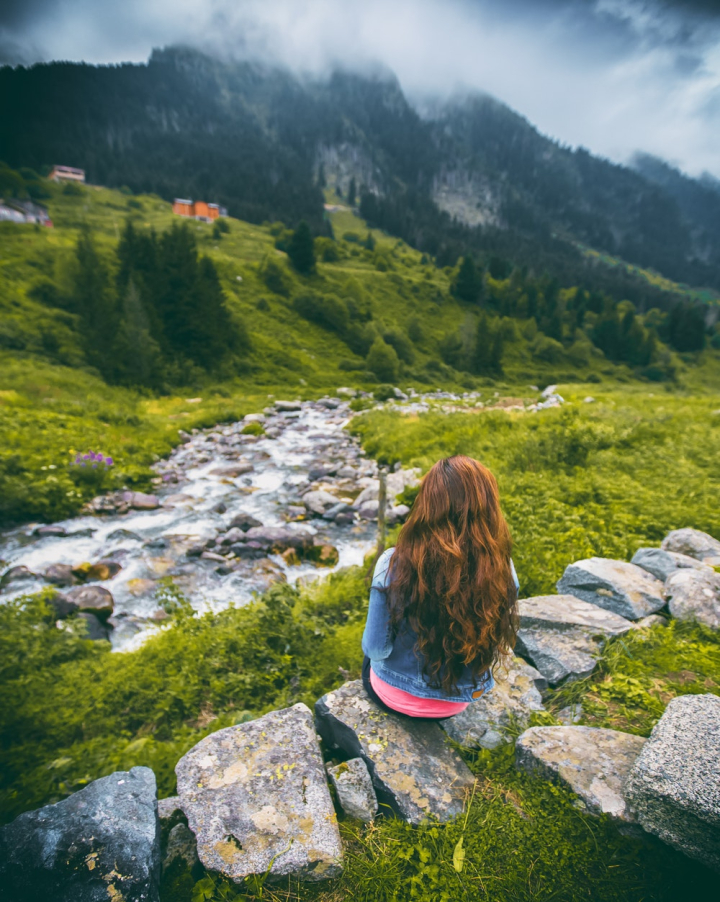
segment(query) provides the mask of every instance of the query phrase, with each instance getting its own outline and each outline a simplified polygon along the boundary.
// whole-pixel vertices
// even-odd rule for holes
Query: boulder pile
[[[720,698],[714,695],[681,696],[671,700],[649,738],[577,724],[583,713],[575,707],[561,713],[561,725],[532,726],[533,716],[549,717],[542,701],[547,688],[592,673],[605,641],[665,620],[655,613],[670,599],[670,613],[718,628],[718,587],[712,567],[720,542],[688,528],[669,534],[661,549],[640,549],[631,564],[594,558],[570,565],[558,584],[559,594],[521,600],[517,656],[495,671],[496,687],[459,715],[436,723],[389,713],[368,697],[360,680],[348,682],[317,700],[314,715],[303,703],[209,734],[176,764],[178,796],[157,802],[153,771],[140,767],[97,780],[64,801],[23,815],[0,830],[0,882],[12,888],[17,898],[48,898],[78,902],[104,897],[156,901],[161,870],[160,821],[167,821],[165,868],[183,860],[191,870],[203,867],[239,882],[253,873],[318,881],[340,874],[344,859],[336,813],[368,823],[379,815],[396,816],[412,824],[449,821],[464,811],[475,779],[455,747],[493,749],[516,738],[516,767],[564,785],[576,795],[576,805],[592,815],[607,815],[624,832],[637,836],[649,834],[720,872]],[[270,547],[283,547],[286,533],[254,532]],[[300,532],[286,550],[307,552],[308,544]],[[263,528],[241,523],[247,533]],[[693,590],[687,588],[687,580],[699,580]]]

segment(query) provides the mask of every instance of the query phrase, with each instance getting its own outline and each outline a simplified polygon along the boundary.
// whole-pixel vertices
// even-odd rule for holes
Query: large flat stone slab
[[[14,902],[29,900],[40,902],[120,902],[158,902],[161,866],[160,829],[157,811],[155,775],[148,767],[135,767],[127,772],[117,772],[95,781],[59,803],[20,815],[16,820],[0,829],[0,895]]]
[[[580,627],[611,637],[624,634],[632,628],[632,623],[626,618],[595,604],[583,600],[574,595],[563,595],[538,596],[519,600],[518,605],[521,628],[536,629],[550,629],[556,631],[567,631]]]
[[[521,735],[516,745],[516,766],[565,785],[577,795],[591,813],[607,815],[616,821],[633,824],[636,820],[635,813],[623,796],[624,786],[631,768],[646,742],[644,738],[608,729],[579,726],[533,727]]]
[[[630,771],[625,790],[626,796],[637,812],[638,819],[643,828],[687,855],[720,872],[720,697],[708,694],[697,696],[682,696],[671,700]]]
[[[632,622],[617,614],[571,595],[533,596],[518,602],[520,625],[515,650],[531,661],[552,686],[587,676],[594,670],[605,640],[628,632],[632,627]]]
[[[706,569],[710,566],[686,554],[664,550],[660,548],[639,548],[630,562],[645,570],[662,582],[666,581],[670,575],[681,569]]]
[[[661,548],[668,551],[681,553],[702,561],[711,566],[720,566],[720,541],[708,534],[692,528],[682,528],[669,533],[661,543]]]
[[[671,614],[678,619],[687,620],[696,620],[714,629],[720,629],[720,574],[708,567],[701,570],[678,570],[666,580],[665,590],[669,600],[668,604]]]
[[[415,824],[434,819],[448,821],[463,811],[466,794],[475,781],[473,775],[457,753],[451,748],[438,724],[384,711],[368,697],[360,680],[349,682],[318,700],[315,707],[317,729],[327,746],[341,750],[350,757],[363,757],[373,780],[381,810],[389,808],[406,821]]]
[[[450,737],[464,747],[492,749],[511,739],[510,730],[518,728],[522,730],[527,727],[533,711],[544,710],[540,686],[546,688],[547,682],[540,672],[519,658],[515,658],[505,667],[497,667],[494,676],[496,682],[494,688],[468,706],[463,712],[441,721],[440,725]]]
[[[316,880],[337,876],[342,868],[342,851],[337,821],[326,780],[325,770],[310,710],[302,703],[289,708],[272,712],[254,721],[223,729],[209,735],[189,751],[176,765],[180,804],[197,839],[198,855],[205,868],[223,874],[238,882],[250,874],[295,875],[301,879]]]
[[[551,686],[555,687],[564,682],[578,680],[590,675],[594,670],[601,652],[601,643],[585,629],[575,628],[561,631],[522,629],[518,630],[515,651],[530,661],[539,671]]]
[[[665,603],[662,583],[640,567],[623,561],[593,557],[570,564],[557,584],[558,592],[573,595],[582,600],[606,609],[631,620],[638,620],[662,608]]]

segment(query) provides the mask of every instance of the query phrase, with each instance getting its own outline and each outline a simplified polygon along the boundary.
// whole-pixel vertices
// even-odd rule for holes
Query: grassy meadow
[[[339,333],[300,316],[292,300],[306,290],[348,299],[380,333],[403,332],[396,384],[417,389],[477,390],[481,400],[431,402],[428,413],[406,414],[389,404],[358,413],[349,427],[372,458],[426,469],[440,457],[460,452],[479,458],[497,474],[523,596],[551,593],[565,566],[592,555],[629,559],[640,546],[658,545],[668,530],[690,525],[720,537],[720,360],[716,350],[672,356],[673,379],[655,383],[597,353],[547,360],[521,331],[507,346],[502,373],[492,377],[454,370],[439,350],[444,336],[475,327],[477,312],[450,294],[454,271],[437,269],[406,245],[368,227],[349,210],[330,213],[335,247],[319,243],[317,273],[300,277],[275,246],[282,227],[229,221],[229,231],[219,237],[208,224],[193,223],[199,249],[215,262],[229,308],[245,323],[251,342],[246,358],[224,379],[207,375],[157,393],[142,388],[107,384],[85,363],[73,315],[35,299],[37,280],[70,281],[78,232],[87,225],[109,266],[127,216],[141,228],[167,229],[173,220],[168,203],[89,186],[75,195],[50,187],[53,230],[0,222],[0,526],[72,516],[94,492],[124,486],[149,489],[152,462],[168,454],[182,431],[235,419],[280,397],[317,397],[345,384],[372,392],[379,381]],[[359,675],[367,592],[364,571],[356,567],[299,590],[279,585],[247,607],[196,617],[169,581],[158,599],[172,612],[172,625],[134,652],[113,654],[105,644],[86,641],[79,627],[58,631],[43,595],[0,605],[0,821],[62,798],[99,776],[140,764],[155,769],[162,798],[174,794],[174,763],[206,733],[300,701],[311,706],[321,694]],[[347,859],[344,877],[319,886],[257,882],[239,888],[208,874],[198,880],[177,865],[163,878],[163,902],[246,900],[341,902],[588,900],[678,900],[691,885],[702,898],[715,885],[706,871],[658,842],[622,836],[607,820],[587,816],[561,788],[515,772],[511,747],[492,752],[462,753],[480,780],[463,817],[451,824],[415,828],[387,819],[368,827],[342,820]],[[584,723],[648,735],[670,699],[681,693],[720,692],[720,636],[697,625],[674,623],[610,641],[593,676],[549,694],[545,724],[565,705],[582,701]],[[115,465],[101,486],[78,484],[68,464],[75,452],[93,449],[112,455]],[[537,388],[557,381],[564,406],[534,413],[500,407],[537,400]],[[453,866],[453,854],[461,837],[466,854],[462,871]]]

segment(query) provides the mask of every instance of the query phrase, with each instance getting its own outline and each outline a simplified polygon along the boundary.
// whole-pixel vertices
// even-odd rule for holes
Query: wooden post
[[[377,549],[377,556],[379,557],[385,549],[386,535],[386,517],[387,495],[387,467],[379,467],[379,474],[378,511],[377,516],[378,528]]]

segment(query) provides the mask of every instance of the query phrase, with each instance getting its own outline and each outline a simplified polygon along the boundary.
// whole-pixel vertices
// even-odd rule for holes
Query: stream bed
[[[150,632],[161,628],[168,615],[158,601],[159,580],[169,576],[198,613],[243,604],[277,580],[294,583],[301,578],[315,578],[342,567],[361,563],[376,541],[376,526],[371,509],[357,508],[358,495],[376,496],[377,468],[343,427],[352,415],[347,402],[330,397],[316,402],[283,402],[236,423],[194,432],[166,459],[157,462],[156,496],[125,493],[125,502],[105,504],[106,513],[88,514],[48,525],[33,524],[0,534],[0,602],[53,584],[62,592],[88,585],[111,592],[112,614],[105,623],[114,651],[136,648]],[[90,582],[83,573],[78,581],[70,570],[99,561],[104,565]],[[265,435],[243,434],[249,422],[261,422]],[[320,566],[309,557],[323,557],[330,566]]]

